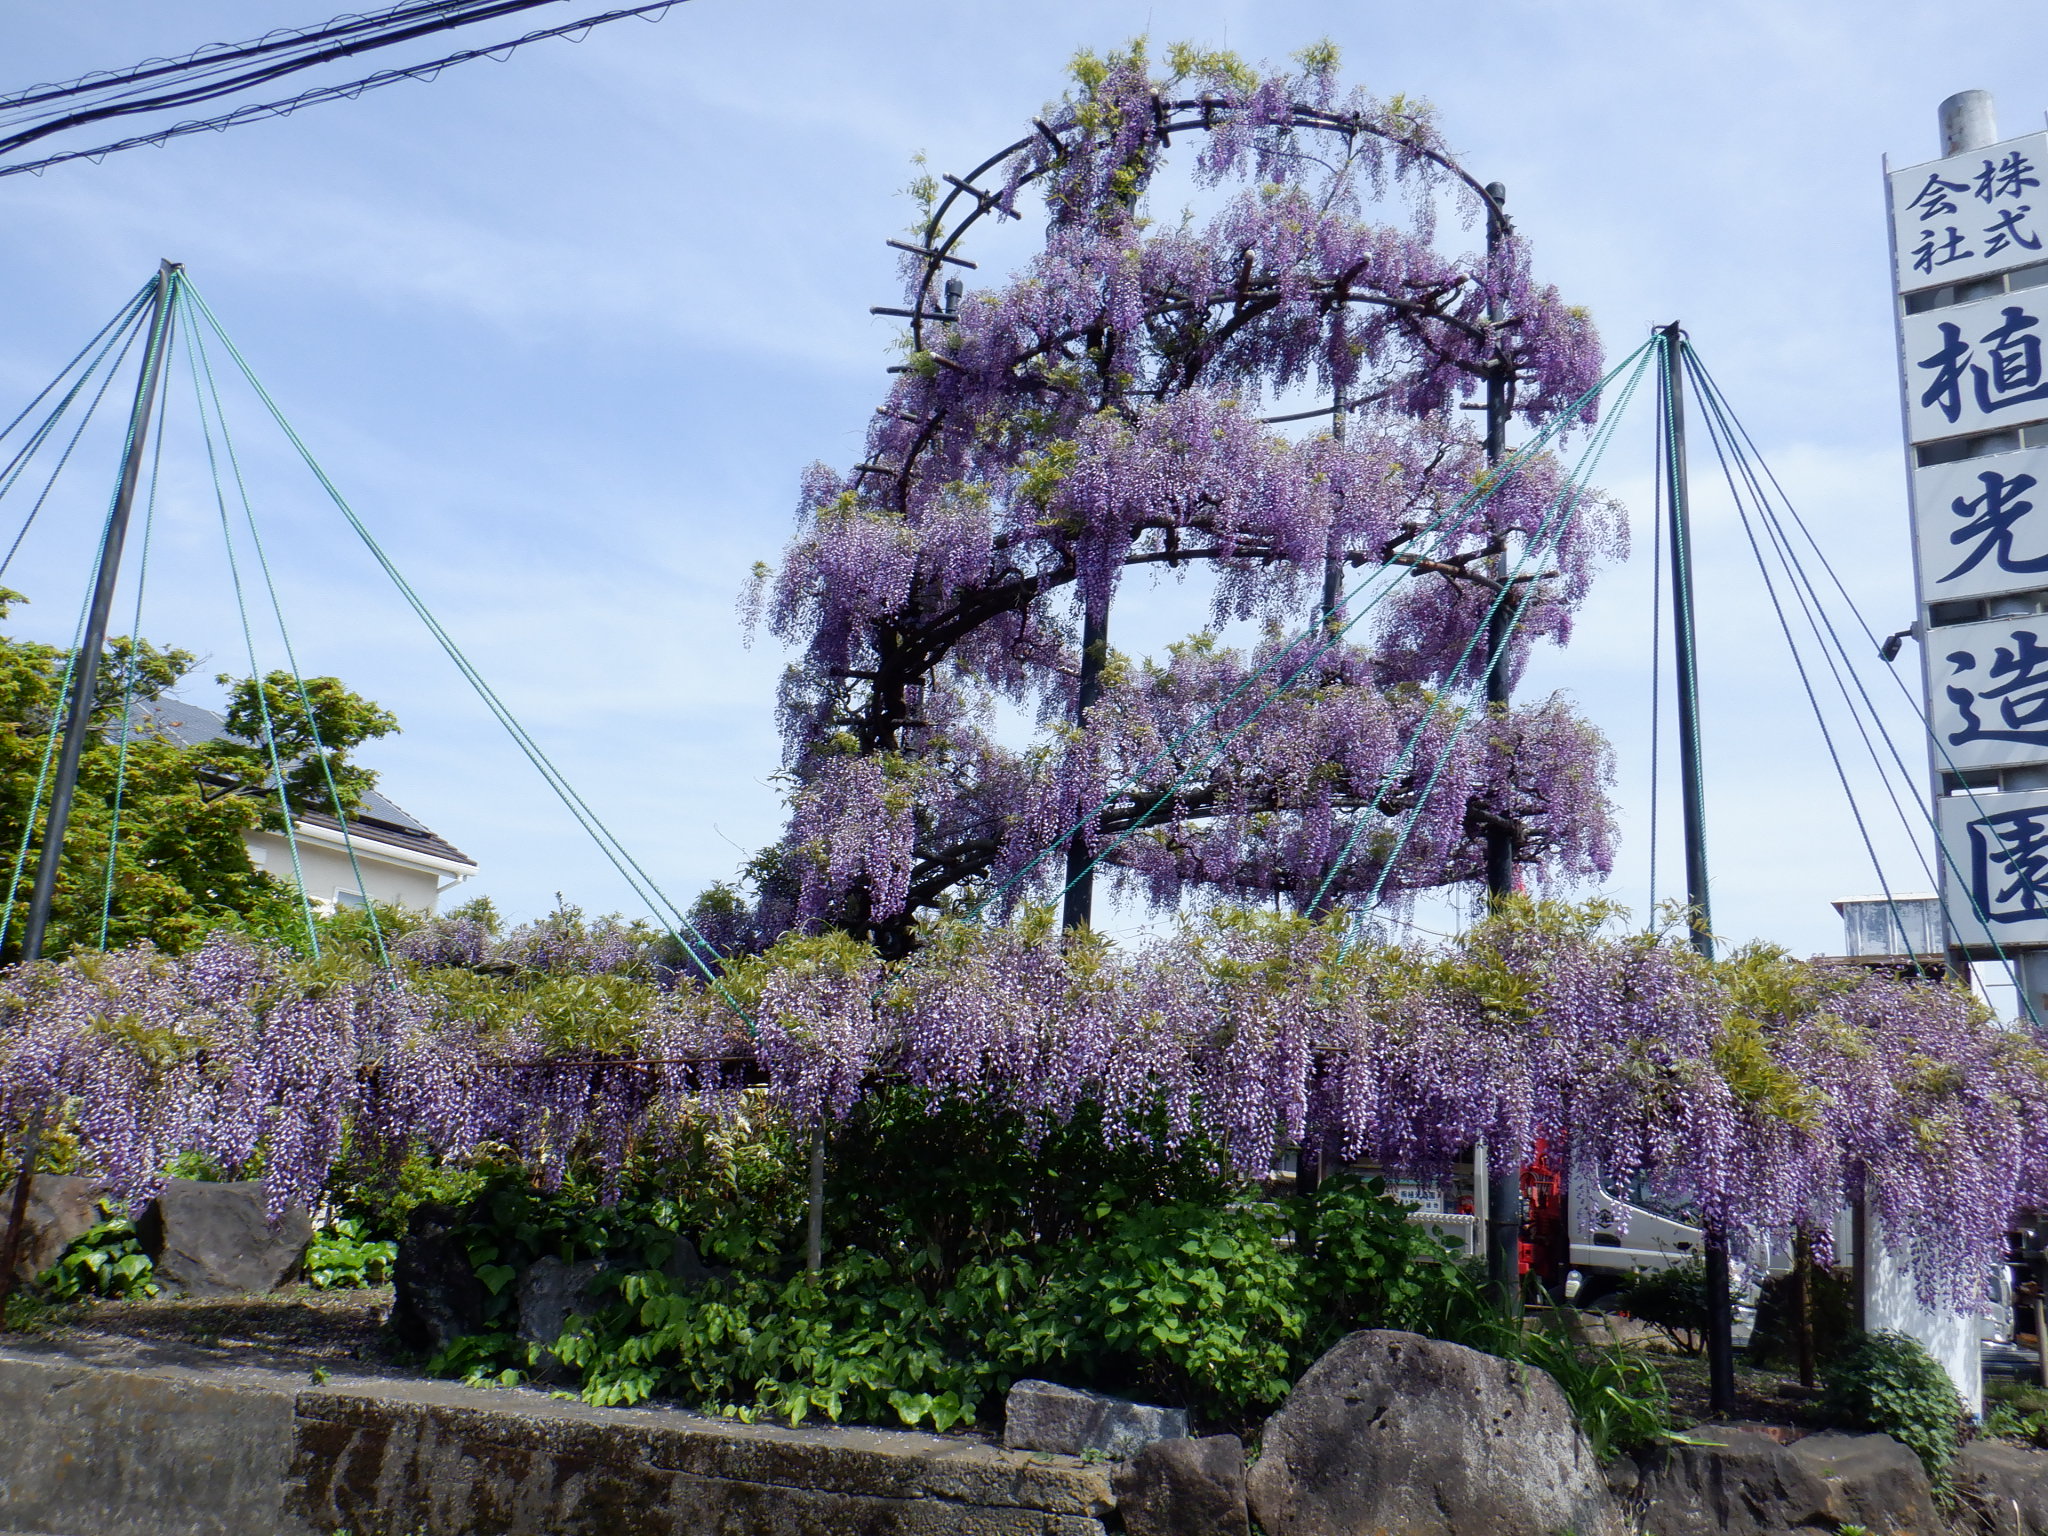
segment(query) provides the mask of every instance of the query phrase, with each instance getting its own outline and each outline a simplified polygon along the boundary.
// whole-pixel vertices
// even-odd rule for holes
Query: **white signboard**
[[[1915,443],[2048,420],[2048,356],[2044,356],[2044,341],[2048,341],[2048,290],[2038,288],[1905,316],[1903,322],[1909,430]]]
[[[2048,762],[2048,614],[2004,618],[1928,630],[1926,639],[1937,768],[1988,768]]]
[[[1944,850],[1943,884],[1947,911],[1957,943],[1974,950],[2048,943],[2048,791],[2008,794],[1955,795],[1944,798],[1939,805],[1940,833]]]
[[[1962,281],[2048,258],[2048,198],[2042,195],[2043,166],[2048,164],[2048,133],[2039,133],[1890,174],[1899,290],[1906,291]]]
[[[1940,602],[2048,587],[2048,448],[1988,456],[1914,471],[1914,502],[1925,602]]]

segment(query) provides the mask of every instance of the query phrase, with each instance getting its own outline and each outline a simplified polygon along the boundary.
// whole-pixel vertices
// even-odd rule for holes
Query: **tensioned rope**
[[[1516,606],[1501,630],[1501,643],[1489,646],[1486,665],[1467,689],[1449,736],[1438,753],[1425,783],[1404,815],[1394,844],[1381,866],[1369,896],[1352,911],[1337,958],[1344,958],[1356,942],[1366,913],[1378,907],[1394,870],[1461,737],[1484,702],[1486,683],[1510,655],[1512,637],[1535,597],[1538,581],[1529,578],[1504,583],[1485,624],[1477,626],[1457,667],[1462,668],[1483,635],[1491,636],[1493,615],[1510,593],[1518,591]],[[1517,577],[1530,559],[1546,557],[1562,539],[1649,366],[1649,356],[1639,348],[1637,364],[1612,411],[1605,413],[1574,470],[1551,504],[1535,538],[1524,541]],[[1346,857],[1364,824],[1362,817],[1346,847]],[[1392,780],[1389,774],[1375,798],[1375,807]],[[1427,716],[1410,741],[1417,740],[1429,721]],[[1325,890],[1340,863],[1325,880]],[[1441,701],[1432,701],[1432,714]]]
[[[4,947],[37,825],[46,796],[67,709],[76,687],[97,687],[97,677],[80,678],[78,663],[92,606],[93,582],[87,581],[70,647],[67,651],[37,779],[11,871],[6,902],[0,909],[0,947]],[[115,488],[109,500],[109,513],[102,523],[90,569],[96,569],[104,558],[113,524],[113,508],[120,495],[120,474],[117,470]],[[146,373],[167,341],[168,319],[162,327],[150,322],[150,339],[142,362]],[[125,462],[134,445],[134,436],[140,425],[132,413],[124,433],[120,464]]]
[[[198,291],[189,282],[184,286],[194,313],[200,316],[322,489],[409,606],[524,755],[637,896],[646,901],[663,927],[735,1012],[751,1024],[751,1015],[735,998],[718,969],[717,952],[682,908],[672,900],[625,848],[520,723],[417,593],[316,459]]]
[[[219,419],[217,395],[212,402],[215,411],[209,414],[207,394],[201,382],[198,328],[192,324],[189,306],[177,302],[175,310],[186,320],[185,358],[199,421],[252,688],[257,705],[271,780],[275,787],[281,829],[286,841],[309,948],[317,959],[321,954],[318,929],[299,844],[296,809],[291,803],[285,768],[278,751],[276,725],[269,706],[269,689],[256,649],[215,446],[216,422],[226,445],[227,431],[224,419]],[[374,928],[380,963],[388,965],[380,934]],[[174,296],[183,294],[182,274],[174,274]]]
[[[1765,489],[1766,483],[1809,546],[1875,653],[1880,649],[1876,634],[1748,432],[1706,367],[1689,348],[1687,362],[1708,410],[1721,420],[1767,526],[1775,528],[1796,581],[1805,583],[1832,643],[1901,775],[1910,782],[1916,776],[1904,759],[1863,683],[1803,561],[1791,558],[1792,545]],[[1954,875],[1984,929],[1997,962],[2006,971],[2030,1019],[2038,1029],[2044,1022],[2018,982],[2016,967],[1996,935],[1955,858],[1940,835],[1938,818],[1914,796],[1921,820],[1934,834],[1943,869]],[[1922,701],[1891,668],[1887,668],[1919,727],[1950,774],[1955,775],[1974,809],[1981,805],[1975,788],[1965,781],[1926,712]],[[1949,902],[1944,880],[1937,896],[1946,914]],[[2000,852],[2011,851],[1995,827],[1992,832]]]
[[[121,346],[46,480],[43,489],[27,513],[4,558],[0,558],[0,576],[5,574],[56,486],[57,481],[116,378],[133,342],[149,330],[147,311],[138,308],[128,329],[116,334]],[[7,495],[25,474],[35,454],[52,433],[114,344],[110,339],[107,347],[16,455],[5,474],[0,474],[0,496]]]
[[[1888,910],[1908,948],[1909,957],[1918,962],[1909,933],[1836,741],[1770,568],[1763,544],[1759,541],[1751,509],[1731,460],[1718,410],[1710,403],[1704,413],[1709,436],[1753,559],[1813,717]],[[1864,742],[1888,794],[1892,791],[1881,759],[1864,731]],[[1864,729],[1848,688],[1836,674],[1839,690],[1860,732]],[[1823,661],[1834,669],[1818,624],[1812,627]],[[1795,599],[1800,596],[1796,583],[1793,588]],[[1895,793],[1891,803],[1899,810]]]
[[[52,391],[56,389],[102,340],[134,320],[153,292],[156,284],[153,278],[141,288],[53,377],[0,431],[0,441],[4,441]],[[0,469],[1,478],[15,467],[11,460],[4,469]]]
[[[1281,696],[1333,649],[1411,574],[1405,565],[1379,566],[1346,593],[1336,611],[1347,615],[1342,625],[1331,625],[1321,614],[1151,757],[1130,772],[1061,833],[970,909],[965,920],[975,921],[1048,858],[1062,850],[1108,807],[1215,721],[1261,679],[1307,649],[1305,657],[1267,690],[1243,721],[1175,775],[1133,826],[1091,858],[1083,871],[1067,883],[1066,890],[1136,833],[1196,773],[1206,769]],[[1420,532],[1435,533],[1496,494],[1552,442],[1571,429],[1584,411],[1618,375],[1640,360],[1649,345],[1645,343],[1560,412],[1530,441],[1501,463],[1487,481],[1440,511]],[[1382,589],[1361,605],[1353,602],[1377,581]]]
[[[203,334],[197,325],[192,325],[190,346],[204,375],[214,418],[219,426],[225,456],[232,471],[242,512],[308,733],[357,892],[364,898],[364,911],[381,964],[389,969],[389,958],[381,921],[364,876],[351,820],[333,773],[333,764],[319,726],[319,716],[297,658],[297,652],[258,529],[256,515],[220,397]],[[235,541],[223,516],[223,530],[239,604],[241,588],[234,550]],[[269,713],[267,679],[257,671],[252,657],[252,676],[267,723]],[[181,284],[180,301],[190,315],[189,289]],[[247,629],[246,609],[241,616]]]

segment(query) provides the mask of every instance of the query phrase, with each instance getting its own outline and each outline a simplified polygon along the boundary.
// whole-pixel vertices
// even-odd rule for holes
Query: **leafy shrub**
[[[947,1427],[976,1423],[1016,1378],[1030,1374],[1186,1406],[1208,1421],[1239,1425],[1267,1410],[1339,1335],[1363,1326],[1412,1329],[1526,1359],[1556,1375],[1603,1453],[1652,1440],[1663,1428],[1661,1380],[1635,1357],[1523,1334],[1491,1314],[1472,1275],[1376,1181],[1332,1179],[1312,1195],[1275,1202],[1219,1173],[1223,1161],[1201,1146],[1167,1152],[1159,1140],[1112,1145],[1089,1110],[1060,1125],[905,1089],[872,1095],[830,1142],[823,1269],[802,1269],[808,1145],[764,1117],[720,1130],[699,1125],[630,1173],[614,1206],[577,1174],[556,1194],[538,1192],[518,1168],[487,1169],[462,1237],[490,1299],[487,1335],[451,1346],[430,1367],[481,1384],[517,1381],[550,1354],[579,1371],[588,1401],[619,1405],[661,1395],[741,1418],[823,1419]],[[602,1261],[610,1300],[545,1349],[513,1338],[513,1275],[542,1255]],[[680,1232],[721,1272],[709,1284],[682,1287],[661,1272]]]
[[[1524,1334],[1515,1357],[1552,1375],[1572,1407],[1596,1454],[1604,1461],[1662,1442],[1669,1428],[1669,1396],[1662,1373],[1639,1353],[1620,1345],[1588,1346],[1575,1340],[1568,1322],[1561,1319],[1547,1327]]]
[[[1823,1410],[1836,1421],[1860,1429],[1886,1432],[1913,1451],[1921,1460],[1937,1490],[1945,1493],[1965,1416],[1963,1406],[1946,1373],[1917,1340],[1898,1333],[1878,1332],[1859,1337],[1823,1372]]]
[[[318,1289],[337,1289],[371,1287],[388,1283],[396,1258],[396,1242],[368,1237],[361,1219],[343,1216],[317,1230],[306,1253],[305,1270],[309,1282]]]
[[[134,1223],[125,1215],[109,1212],[102,1202],[105,1219],[74,1240],[39,1282],[47,1294],[70,1302],[92,1296],[113,1299],[147,1299],[158,1294],[152,1261],[142,1248]]]
[[[2048,1449],[2048,1388],[2001,1380],[1987,1380],[1984,1389],[1986,1402],[1984,1433],[1994,1437],[2007,1439]]]
[[[1708,1312],[1708,1297],[1704,1264],[1696,1259],[1664,1270],[1637,1270],[1623,1283],[1618,1296],[1619,1307],[1631,1317],[1657,1329],[1674,1347],[1687,1356],[1699,1356],[1704,1345]]]

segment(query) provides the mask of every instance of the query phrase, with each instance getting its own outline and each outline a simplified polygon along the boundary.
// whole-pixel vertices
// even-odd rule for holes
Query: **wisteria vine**
[[[1912,1260],[1927,1299],[1969,1305],[2016,1209],[2048,1204],[2048,1050],[1992,1020],[1965,990],[1746,950],[1712,964],[1681,942],[1617,929],[1602,909],[1522,903],[1437,948],[1341,942],[1339,923],[1243,912],[1216,912],[1136,947],[1058,933],[1043,910],[1001,929],[939,922],[909,957],[891,962],[845,935],[791,936],[727,976],[752,1017],[742,1021],[720,994],[656,965],[645,939],[615,926],[549,921],[496,941],[460,920],[431,923],[399,940],[400,972],[356,974],[225,933],[176,958],[140,949],[14,970],[0,995],[0,1126],[55,1104],[72,1159],[122,1200],[146,1201],[176,1153],[201,1152],[231,1171],[260,1167],[274,1211],[318,1196],[348,1146],[347,1177],[403,1156],[518,1158],[547,1188],[578,1161],[614,1179],[634,1157],[659,1156],[681,1128],[762,1094],[787,1124],[830,1132],[880,1086],[907,1084],[1046,1127],[1096,1105],[1111,1138],[1201,1138],[1247,1178],[1263,1176],[1291,1144],[1405,1173],[1443,1173],[1480,1141],[1512,1163],[1544,1139],[1624,1183],[1637,1177],[1734,1232],[1826,1234],[1844,1200],[1865,1194]]]
[[[767,872],[760,932],[837,926],[901,954],[921,913],[999,893],[1007,910],[1055,874],[1038,855],[1070,829],[1162,908],[1193,895],[1393,894],[1472,878],[1488,827],[1508,832],[1518,861],[1537,878],[1605,871],[1609,858],[1606,745],[1557,698],[1506,715],[1436,776],[1432,832],[1411,840],[1395,879],[1377,861],[1382,839],[1347,836],[1356,820],[1404,815],[1425,777],[1392,772],[1395,745],[1431,713],[1427,696],[1475,676],[1470,642],[1498,597],[1502,556],[1541,541],[1546,554],[1503,666],[1516,675],[1535,640],[1564,640],[1596,566],[1625,540],[1616,509],[1592,493],[1550,537],[1563,476],[1548,456],[1496,474],[1462,406],[1489,384],[1532,426],[1591,419],[1601,351],[1589,320],[1531,277],[1527,248],[1509,229],[1480,255],[1446,256],[1435,247],[1441,211],[1498,222],[1499,209],[1451,157],[1425,107],[1339,91],[1334,51],[1313,50],[1296,70],[1260,74],[1231,57],[1176,50],[1157,68],[1140,49],[1076,63],[1076,89],[923,220],[903,258],[911,336],[858,466],[807,473],[795,539],[748,599],[749,615],[800,652],[780,695],[792,818]],[[1111,613],[1121,583],[1140,569],[1213,575],[1212,624],[1261,621],[1276,637],[1259,656],[1190,645],[1143,664],[1110,649]],[[1045,196],[1044,245],[1012,279],[943,299],[935,281],[973,220],[1017,216],[1027,188]],[[1294,707],[1247,733],[1184,705],[1268,660],[1290,632],[1326,649]],[[1181,131],[1205,136],[1194,169],[1216,211],[1175,221],[1151,207],[1166,149]],[[1326,429],[1291,438],[1258,416],[1300,390],[1342,402]],[[1130,776],[1175,716],[1173,796]],[[1368,613],[1337,601],[1360,572],[1396,575]],[[995,729],[1002,704],[1039,720],[1037,741],[1014,748]],[[1316,626],[1318,612],[1360,624],[1339,644]],[[1147,836],[1117,841],[1141,817]]]

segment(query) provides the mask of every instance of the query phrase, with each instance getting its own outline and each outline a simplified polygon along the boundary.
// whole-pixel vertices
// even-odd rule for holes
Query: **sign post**
[[[1887,173],[1922,662],[1929,725],[1931,790],[1942,866],[1942,903],[1953,962],[2013,960],[2022,1016],[2048,1020],[2048,628],[2048,195],[2048,131],[1999,141],[1988,94],[1966,91],[1942,105],[1943,159]]]
[[[1942,159],[1886,173],[1894,283],[1920,646],[1930,754],[1930,795],[1941,867],[1941,905],[1950,969],[1964,973],[1971,962],[2012,962],[2021,1017],[2048,1021],[2048,195],[2048,132],[1999,140],[1989,94],[1971,90],[1941,104]],[[1918,1303],[1906,1256],[1887,1243],[1865,1199],[1858,1305],[1870,1329],[1895,1329],[1918,1338],[1943,1365],[1973,1411],[1982,1411],[1976,1321]]]

